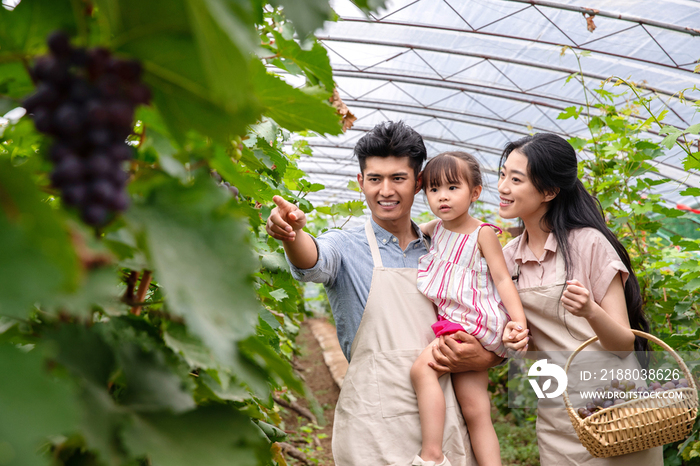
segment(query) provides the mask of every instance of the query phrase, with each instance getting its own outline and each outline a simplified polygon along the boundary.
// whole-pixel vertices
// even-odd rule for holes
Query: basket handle
[[[690,371],[687,366],[672,348],[660,339],[652,335],[635,329],[631,329],[631,332],[636,335],[652,341],[670,353],[683,371],[690,385],[690,388],[697,390],[696,384],[691,372]],[[575,356],[585,348],[599,339],[597,335],[596,335],[580,345],[569,357],[564,368],[565,373],[568,375],[569,368]],[[564,391],[563,396],[566,407],[573,410],[568,394],[568,387],[566,387]]]

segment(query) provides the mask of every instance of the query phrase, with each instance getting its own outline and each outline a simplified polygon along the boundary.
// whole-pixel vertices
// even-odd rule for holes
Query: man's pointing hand
[[[266,230],[269,235],[276,239],[290,242],[295,240],[297,231],[301,230],[306,225],[306,215],[296,205],[289,202],[280,196],[274,196],[273,200],[277,206],[272,211],[266,224]]]

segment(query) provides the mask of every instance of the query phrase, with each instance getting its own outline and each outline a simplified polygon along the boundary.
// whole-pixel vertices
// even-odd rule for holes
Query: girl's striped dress
[[[475,231],[467,235],[450,231],[444,228],[439,220],[432,236],[432,244],[428,253],[420,258],[417,279],[418,290],[436,304],[440,320],[444,320],[461,325],[464,330],[478,339],[484,348],[503,357],[506,353],[506,349],[502,342],[502,336],[505,326],[510,319],[496,289],[485,259],[481,255],[477,241],[480,229],[484,226],[490,226],[500,231],[498,227],[485,223],[481,224]]]

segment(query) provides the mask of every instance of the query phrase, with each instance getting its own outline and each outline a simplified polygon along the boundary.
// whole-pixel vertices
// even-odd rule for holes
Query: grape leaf
[[[574,119],[578,119],[582,110],[581,108],[575,106],[571,106],[564,109],[557,117],[557,119],[568,119],[573,117]]]
[[[20,99],[34,91],[34,86],[23,64],[19,62],[9,62],[0,64],[0,95],[4,95],[16,99]],[[13,105],[13,108],[17,105]]]
[[[265,436],[247,417],[225,405],[211,405],[180,415],[160,414],[141,415],[134,417],[133,423],[123,436],[127,448],[136,456],[148,455],[153,466],[189,466],[196,465],[219,466],[256,466],[263,463],[269,456],[269,442]]]
[[[20,2],[12,11],[0,7],[0,53],[0,57],[19,61],[27,54],[35,54],[46,50],[46,36],[56,30],[60,29],[72,35],[76,30],[72,7],[70,0],[33,0]]]
[[[188,334],[186,326],[174,322],[166,321],[163,336],[166,345],[174,351],[182,356],[192,369],[199,368],[209,369],[210,368],[218,369],[219,365],[216,360],[210,348],[206,346],[197,338]]]
[[[95,386],[90,383],[85,383],[80,394],[81,422],[82,432],[88,447],[98,453],[102,460],[102,464],[108,464],[115,466],[125,464],[123,447],[116,435],[129,420],[129,411],[124,407],[115,404],[111,396],[105,388]]]
[[[26,317],[32,305],[60,292],[75,289],[78,276],[78,263],[65,226],[58,212],[42,201],[42,196],[25,166],[13,167],[8,159],[0,160],[0,258],[0,314],[22,318]]]
[[[190,392],[185,389],[182,379],[167,365],[161,351],[155,351],[145,352],[135,345],[129,343],[120,345],[118,357],[127,382],[123,402],[132,409],[140,411],[152,411],[169,410],[176,413],[190,410],[194,408],[195,404]]]
[[[245,338],[253,333],[259,310],[249,279],[256,262],[245,242],[246,230],[242,223],[220,211],[229,198],[207,175],[196,179],[192,187],[184,187],[172,178],[161,185],[142,203],[132,206],[126,217],[135,234],[142,238],[170,311],[185,318],[189,329],[209,346],[220,362],[227,367],[232,367],[234,352],[234,341]]]
[[[260,63],[256,63],[252,67],[252,72],[255,85],[255,91],[261,102],[265,107],[264,114],[272,119],[281,126],[291,131],[311,130],[320,133],[327,133],[335,136],[343,131],[340,122],[340,118],[334,107],[311,96],[299,89],[294,88],[279,78],[268,73],[264,66]]]
[[[376,11],[384,7],[386,2],[383,0],[352,0],[353,3],[361,9],[366,12],[372,11]]]
[[[221,0],[154,0],[146,2],[138,0],[98,0],[98,4],[109,20],[111,32],[115,37],[116,51],[135,57],[143,62],[145,70],[144,80],[152,87],[155,104],[171,134],[182,144],[187,133],[192,129],[223,142],[231,135],[244,133],[246,125],[255,121],[261,110],[254,93],[248,69],[250,62],[258,62],[249,52],[255,33],[253,26],[246,18],[244,10],[229,8],[232,3]]]
[[[269,387],[267,383],[267,374],[244,358],[236,348],[233,360],[234,370],[226,370],[214,356],[210,348],[203,343],[196,337],[187,333],[185,325],[169,322],[165,326],[164,336],[165,344],[176,353],[182,356],[191,369],[200,369],[200,376],[197,380],[197,394],[201,397],[212,399],[220,399],[240,400],[251,397],[241,385],[243,382],[252,392],[261,397],[269,396]],[[235,373],[235,378],[231,375]]]
[[[323,22],[332,18],[332,10],[327,0],[271,0],[272,5],[283,7],[286,18],[290,20],[301,37],[305,37],[317,29],[323,26]]]
[[[686,196],[700,196],[700,188],[694,187],[688,187],[680,193],[681,195]]]
[[[335,86],[333,79],[330,61],[326,50],[320,43],[315,42],[310,50],[305,50],[294,40],[287,40],[279,33],[274,31],[275,42],[277,49],[279,55],[289,58],[313,79],[314,78],[321,82],[327,91],[332,91]]]
[[[305,392],[302,382],[297,378],[289,364],[285,361],[269,346],[259,337],[252,336],[247,339],[239,343],[242,354],[256,364],[267,370],[270,375],[277,375],[280,381],[285,385],[301,394]]]
[[[278,301],[281,301],[289,297],[288,296],[288,295],[284,289],[278,289],[269,293],[269,295],[273,298]]]
[[[75,375],[81,379],[90,381],[98,386],[106,386],[109,378],[115,366],[115,357],[111,347],[105,342],[99,332],[94,331],[94,327],[90,329],[80,325],[62,325],[59,329],[48,333],[47,338],[55,342],[58,349],[56,360],[71,371]]]
[[[57,293],[43,301],[42,310],[55,312],[66,311],[76,315],[91,315],[94,306],[100,306],[104,308],[113,308],[119,305],[117,300],[119,293],[124,291],[119,288],[116,267],[102,267],[98,269],[87,271],[81,275],[78,288],[71,292]]]
[[[218,402],[227,401],[242,402],[252,397],[251,393],[238,383],[234,377],[224,371],[218,371],[212,369],[200,371],[197,380],[197,385],[196,396],[202,399],[209,401],[213,400]]]
[[[49,460],[38,455],[37,450],[49,435],[71,434],[78,426],[76,401],[70,383],[50,376],[45,372],[45,362],[38,349],[26,353],[8,345],[0,345],[0,358],[4,374],[0,388],[0,411],[2,418],[0,425],[0,442],[3,446],[0,462],[14,466],[49,465]]]
[[[266,423],[260,420],[257,424],[258,426],[268,438],[272,442],[282,441],[286,440],[287,436],[285,432],[273,425]]]

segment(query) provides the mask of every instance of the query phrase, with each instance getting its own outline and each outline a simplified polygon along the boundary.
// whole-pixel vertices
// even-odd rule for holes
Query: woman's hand
[[[520,323],[511,320],[505,327],[502,340],[507,349],[522,352],[526,351],[528,349],[529,335],[529,329],[524,328]]]
[[[593,302],[590,296],[590,291],[583,286],[578,280],[570,280],[566,282],[567,286],[562,295],[561,300],[564,308],[573,315],[580,317],[588,318],[592,315],[593,309]]]

